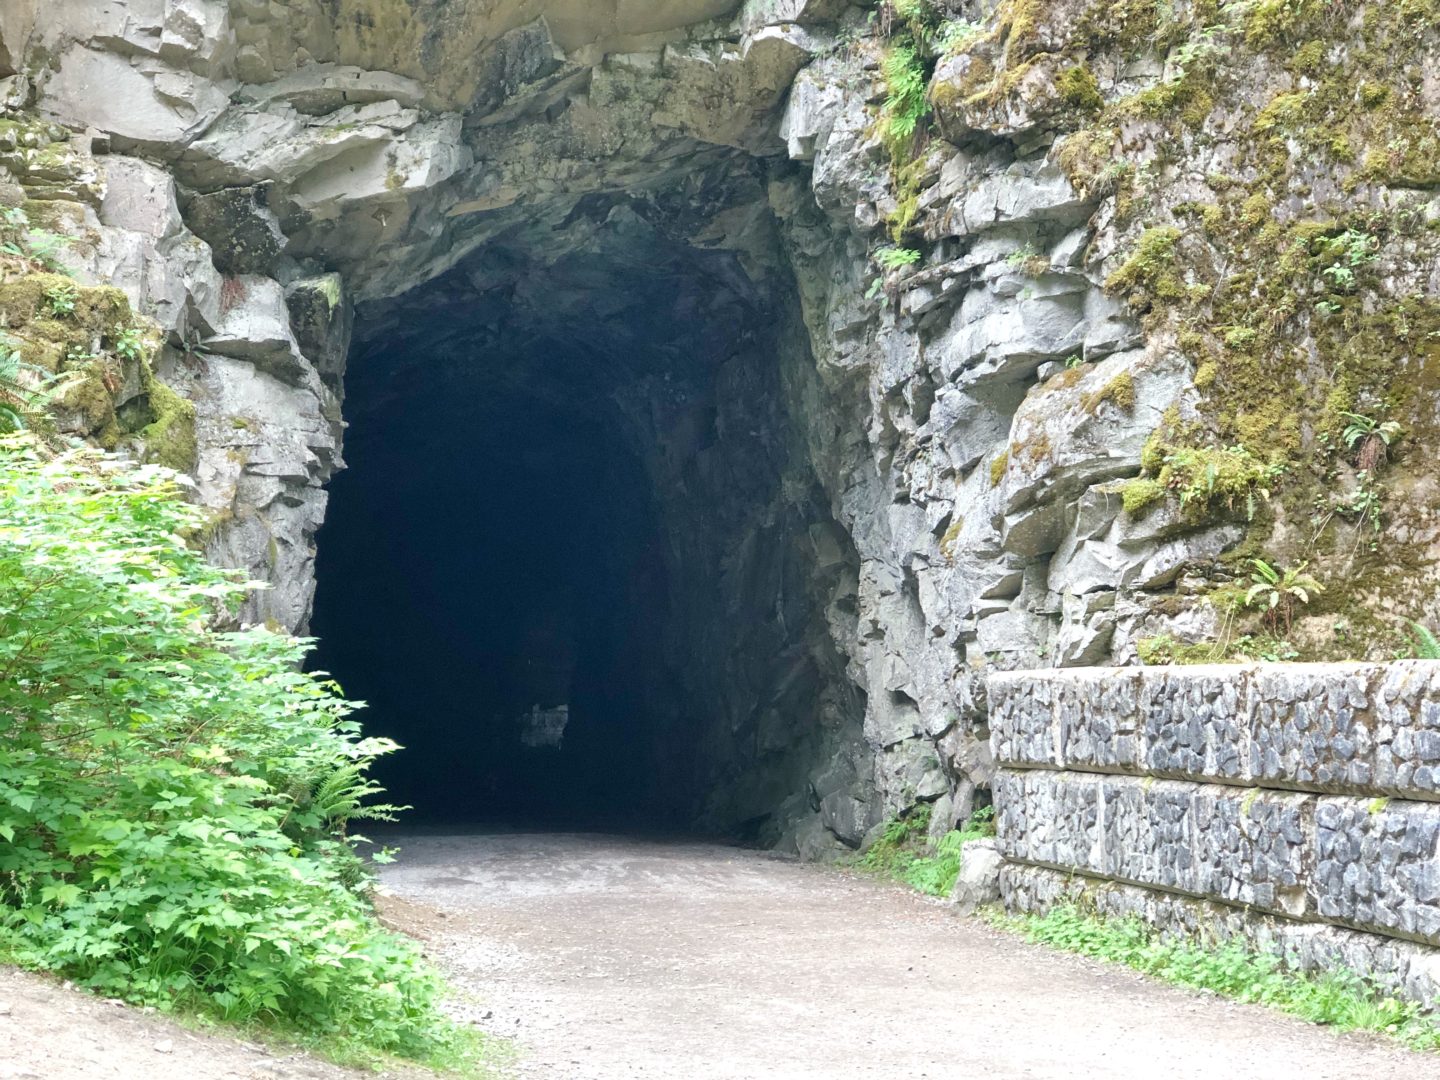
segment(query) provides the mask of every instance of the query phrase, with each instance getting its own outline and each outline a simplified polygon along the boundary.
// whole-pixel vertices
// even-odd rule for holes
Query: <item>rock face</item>
[[[498,325],[528,334],[562,320],[594,327],[614,361],[599,392],[642,454],[677,536],[673,567],[728,616],[677,615],[675,639],[692,658],[689,690],[716,702],[701,725],[711,764],[694,802],[718,826],[765,819],[764,835],[808,852],[857,843],[883,818],[924,800],[962,821],[993,776],[984,676],[993,670],[1165,659],[1207,640],[1207,656],[1390,652],[1405,642],[1393,613],[1421,619],[1433,610],[1440,490],[1424,467],[1437,419],[1429,381],[1437,317],[1435,40],[1408,5],[1351,4],[1347,29],[1302,12],[1287,21],[1239,8],[1214,25],[1183,4],[1163,27],[1149,4],[1110,17],[1082,0],[932,4],[925,32],[826,0],[535,2],[118,0],[105,5],[19,1],[0,14],[0,185],[72,241],[66,257],[85,280],[117,285],[166,335],[157,373],[195,406],[198,495],[213,512],[210,554],[272,585],[241,617],[306,629],[328,480],[341,465],[346,359],[382,366],[420,313],[456,360]],[[740,362],[686,369],[693,338],[626,338],[627,286],[680,248],[717,255],[704,296],[682,272],[674,291]],[[1232,595],[1251,570],[1239,557],[1317,568],[1332,585],[1323,598],[1262,625]],[[925,135],[896,151],[886,79],[900,47],[932,40]],[[1346,416],[1403,426],[1386,448],[1363,432],[1346,445]],[[762,617],[762,594],[780,616],[766,647],[737,645]],[[709,457],[692,430],[708,408],[728,418]],[[625,366],[639,351],[671,359],[670,377]]]

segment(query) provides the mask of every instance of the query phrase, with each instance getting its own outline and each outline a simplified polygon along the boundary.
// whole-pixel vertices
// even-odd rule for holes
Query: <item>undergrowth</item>
[[[370,878],[344,829],[350,820],[396,809],[366,804],[378,791],[364,770],[395,744],[363,737],[336,687],[300,671],[306,643],[265,631],[223,632],[221,616],[248,591],[244,582],[211,566],[182,538],[200,529],[199,512],[182,501],[167,469],[135,466],[87,449],[54,456],[29,434],[0,438],[0,948],[26,967],[54,971],[98,992],[169,1011],[193,1010],[219,1020],[267,1026],[329,1047],[392,1054],[455,1068],[476,1060],[476,1040],[437,1011],[442,984],[414,944],[381,928],[367,900]]]
[[[1316,976],[1286,969],[1278,956],[1256,952],[1232,942],[1206,948],[1191,941],[1163,940],[1150,928],[1136,919],[1106,919],[1072,906],[1060,906],[1042,916],[993,914],[990,920],[998,926],[1024,935],[1028,940],[1108,962],[1122,964],[1172,984],[1213,992],[1242,1002],[1263,1005],[1313,1022],[1346,1030],[1372,1031],[1396,1037],[1416,1049],[1440,1051],[1440,1025],[1417,1003],[1402,1000],[1352,972],[1343,969]]]
[[[856,864],[860,869],[896,880],[928,895],[940,897],[948,896],[953,889],[962,866],[962,847],[966,842],[993,835],[993,807],[978,809],[960,830],[951,830],[932,843],[927,836],[932,811],[928,804],[920,804],[904,817],[898,817],[887,824],[882,835]]]

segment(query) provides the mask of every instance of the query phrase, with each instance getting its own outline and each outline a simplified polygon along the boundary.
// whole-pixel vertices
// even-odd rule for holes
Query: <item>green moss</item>
[[[139,433],[145,444],[145,459],[183,473],[194,469],[198,456],[195,406],[153,375],[148,375],[146,388],[150,407],[154,420]]]
[[[1164,485],[1154,478],[1140,477],[1128,481],[1121,490],[1123,510],[1131,516],[1138,516],[1151,507],[1165,498],[1167,491]]]
[[[1255,229],[1270,219],[1272,212],[1272,199],[1263,192],[1249,196],[1241,205],[1239,212],[1239,221],[1249,229]]]
[[[1052,152],[1053,160],[1077,191],[1087,197],[1104,195],[1114,192],[1129,174],[1127,169],[1117,167],[1115,148],[1118,136],[1114,128],[1096,128],[1075,132],[1058,142]]]
[[[1184,297],[1183,283],[1176,271],[1176,249],[1181,237],[1180,231],[1172,226],[1147,229],[1141,236],[1136,250],[1128,260],[1105,281],[1105,289],[1112,294],[1125,296],[1134,310],[1147,310],[1156,300],[1174,300]]]
[[[1082,65],[1077,65],[1062,72],[1056,80],[1056,85],[1062,99],[1068,106],[1082,113],[1098,114],[1104,105],[1104,101],[1100,92],[1098,80],[1090,69]]]
[[[107,381],[108,372],[102,362],[97,360],[86,363],[83,367],[74,369],[61,384],[61,389],[56,397],[56,404],[79,419],[87,436],[94,439],[106,449],[114,449],[121,435],[115,410],[114,395]]]
[[[1303,0],[1254,0],[1244,23],[1246,44],[1258,48],[1274,47],[1295,39],[1304,23],[1305,10],[1309,4]]]
[[[1009,463],[1010,452],[1007,448],[994,458],[989,467],[990,482],[992,487],[998,487],[1005,476]]]
[[[1325,67],[1328,45],[1324,40],[1315,39],[1306,43],[1292,55],[1289,67],[1298,74],[1315,75],[1322,73]]]
[[[1127,371],[1118,374],[1102,387],[1083,396],[1081,403],[1084,410],[1093,415],[1104,405],[1109,404],[1122,411],[1132,412],[1136,403],[1136,392],[1133,376]]]
[[[1310,98],[1309,91],[1281,93],[1273,98],[1257,116],[1252,127],[1253,131],[1261,135],[1287,131],[1296,127],[1305,119]]]
[[[953,562],[955,555],[955,548],[964,526],[964,518],[957,515],[945,532],[940,541],[939,547],[942,554],[947,560]]]
[[[1157,480],[1162,487],[1178,494],[1182,509],[1194,520],[1206,520],[1218,511],[1243,512],[1247,518],[1253,519],[1264,502],[1268,502],[1273,482],[1283,471],[1283,466],[1267,464],[1244,447],[1237,445],[1224,448],[1182,445],[1165,447],[1164,458]]]
[[[1217,643],[1210,642],[1194,643],[1181,643],[1168,634],[1142,639],[1136,642],[1137,657],[1147,666],[1190,665],[1212,664],[1225,661],[1224,652]]]

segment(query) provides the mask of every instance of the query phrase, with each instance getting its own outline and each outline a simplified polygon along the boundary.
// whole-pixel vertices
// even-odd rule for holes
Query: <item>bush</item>
[[[305,643],[264,631],[220,632],[217,617],[247,589],[230,574],[210,567],[183,539],[200,525],[163,469],[125,465],[90,451],[49,458],[32,440],[0,438],[0,935],[15,959],[62,973],[100,992],[169,1009],[184,1004],[233,1021],[260,1020],[318,1036],[355,1033],[369,1046],[414,1057],[442,1056],[457,1033],[434,1012],[439,983],[412,945],[381,930],[356,883],[365,878],[342,828],[357,806],[336,794],[336,778],[373,792],[363,768],[394,744],[361,738],[351,710],[332,686],[300,672]]]

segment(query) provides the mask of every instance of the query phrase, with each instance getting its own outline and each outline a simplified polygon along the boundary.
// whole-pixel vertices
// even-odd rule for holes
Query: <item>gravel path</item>
[[[519,1075],[567,1080],[759,1078],[902,1080],[930,1077],[1332,1080],[1416,1080],[1440,1076],[1440,1057],[1417,1056],[1370,1037],[1341,1036],[1279,1015],[1158,984],[1121,969],[1033,947],[897,888],[748,851],[709,845],[573,835],[406,837],[400,861],[384,872],[388,919],[418,935],[475,999],[470,1007],[485,1028],[520,1041]]]
[[[421,1080],[435,1075],[426,1070],[404,1069],[379,1073],[348,1070],[318,1060],[301,1051],[253,1043],[221,1033],[203,1033],[189,1030],[161,1015],[83,993],[56,979],[0,967],[0,1080]]]

